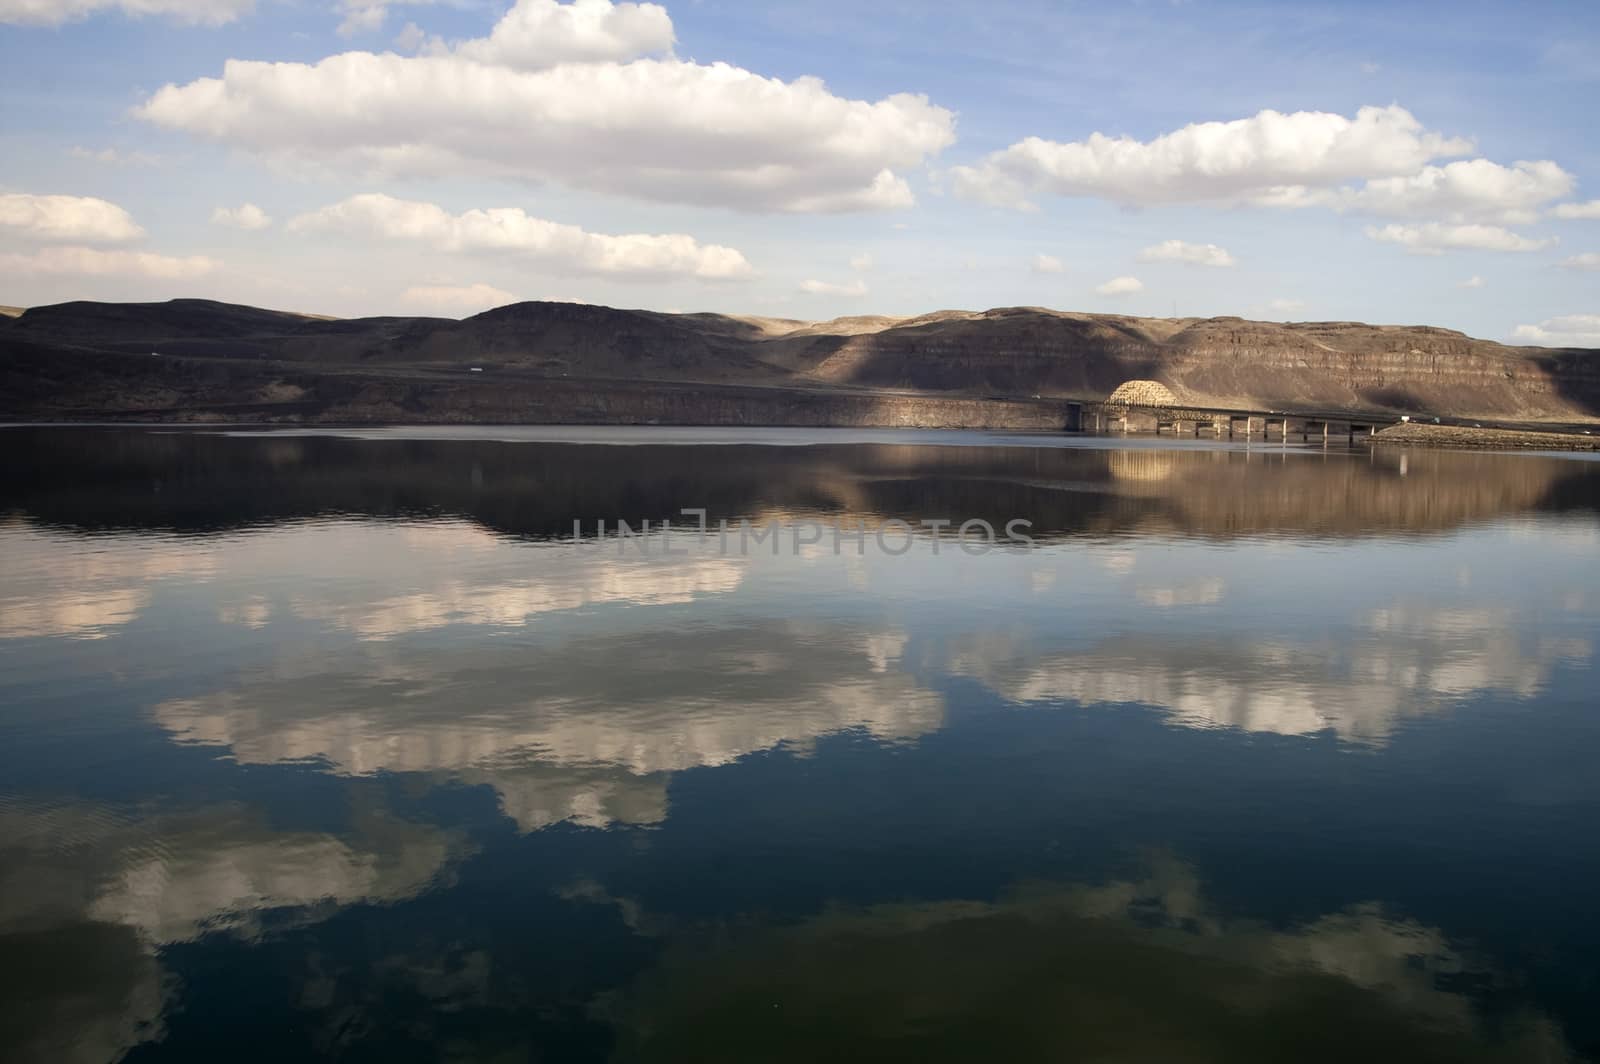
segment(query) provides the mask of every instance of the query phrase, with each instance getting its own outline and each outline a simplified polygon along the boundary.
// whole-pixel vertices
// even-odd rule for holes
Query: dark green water
[[[1600,463],[1575,458],[876,432],[517,429],[309,434],[9,428],[0,441],[0,1060],[139,1061],[1550,1061],[1600,1058],[1600,696]],[[986,552],[960,550],[953,530],[965,520],[1030,522]],[[595,544],[595,523],[649,519],[649,537]],[[739,521],[778,523],[777,539],[740,546]],[[679,509],[705,508],[713,534],[697,542]],[[953,522],[908,537],[888,520]],[[868,527],[834,551],[835,522]]]

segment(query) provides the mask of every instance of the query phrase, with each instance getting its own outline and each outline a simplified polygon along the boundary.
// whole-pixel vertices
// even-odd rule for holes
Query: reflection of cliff
[[[1490,1023],[1451,984],[1486,983],[1489,972],[1450,946],[1442,933],[1364,905],[1279,931],[1213,913],[1191,870],[1161,859],[1148,879],[1091,886],[1033,885],[1002,902],[955,901],[840,909],[791,927],[736,926],[680,938],[614,1010],[623,1036],[617,1059],[630,1061],[863,1060],[954,1060],[1347,1061],[1360,1058],[1417,1061],[1564,1061],[1572,1058],[1558,1025],[1507,997]]]
[[[377,810],[358,814],[348,835],[274,829],[256,813],[234,804],[140,816],[86,803],[56,805],[0,803],[0,963],[12,978],[0,1009],[0,1039],[8,1061],[97,1063],[119,1059],[133,1045],[163,1037],[162,1014],[174,987],[157,960],[158,947],[221,931],[253,938],[266,911],[276,911],[292,921],[314,920],[349,904],[397,902],[426,890],[464,849],[459,839],[439,829],[397,820]]]
[[[1566,460],[1541,459],[1526,467],[1505,456],[1438,452],[1327,457],[1279,452],[1244,456],[1229,454],[1230,461],[1194,461],[1178,469],[1180,485],[1159,494],[1172,504],[1172,514],[1163,516],[1175,531],[1200,531],[1206,533],[1281,531],[1325,535],[1448,530],[1469,522],[1538,509],[1555,484],[1569,476],[1600,489],[1599,471],[1587,462],[1581,470]]]
[[[452,440],[239,437],[131,431],[10,430],[5,438],[12,458],[0,480],[12,511],[35,520],[77,528],[216,529],[315,516],[461,516],[506,533],[544,538],[570,536],[573,521],[661,520],[686,507],[706,506],[713,521],[772,511],[875,517],[983,517],[999,524],[1019,515],[1035,522],[1034,535],[1100,534],[1147,527],[1213,537],[1275,531],[1337,536],[1451,529],[1465,522],[1533,510],[1600,510],[1600,465],[1546,457],[1436,452],[1412,454],[1287,451],[1276,446],[1234,450],[1099,446],[922,446],[879,444],[808,446],[604,446]]]
[[[520,659],[489,648],[407,646],[403,651],[371,642],[330,656],[280,661],[271,674],[242,677],[238,687],[209,696],[165,702],[154,709],[155,720],[180,740],[228,747],[240,761],[259,763],[321,759],[339,773],[436,772],[497,789],[504,811],[528,831],[562,819],[590,825],[659,822],[666,814],[665,780],[670,772],[729,763],[749,753],[784,745],[804,747],[820,736],[860,728],[883,740],[911,739],[941,726],[943,702],[891,665],[901,643],[873,632],[769,620],[729,627],[629,630],[571,639]]]
[[[1376,611],[1354,630],[1331,626],[1322,640],[1312,643],[1287,640],[1243,641],[1196,632],[1164,637],[1151,633],[1115,636],[1083,651],[1055,652],[1027,632],[964,637],[950,646],[949,669],[973,677],[1015,702],[1073,701],[1082,705],[1139,704],[1163,709],[1177,724],[1298,735],[1330,730],[1350,741],[1384,742],[1405,717],[1437,712],[1457,700],[1490,691],[1525,699],[1536,696],[1557,664],[1589,662],[1594,648],[1587,641],[1529,636],[1509,609],[1446,609],[1401,605]]]

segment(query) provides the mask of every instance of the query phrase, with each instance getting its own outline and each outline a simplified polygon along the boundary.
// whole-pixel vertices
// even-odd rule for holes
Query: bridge
[[[1152,431],[1158,435],[1168,431],[1177,436],[1232,438],[1239,437],[1281,441],[1343,438],[1350,442],[1360,436],[1371,436],[1381,428],[1400,422],[1399,416],[1343,411],[1269,411],[1196,406],[1181,402],[1165,386],[1153,381],[1130,381],[1118,387],[1106,400],[1072,404],[1076,430],[1104,434]]]
[[[1259,437],[1268,440],[1353,438],[1374,435],[1379,429],[1399,422],[1399,418],[1340,412],[1318,412],[1296,413],[1193,407],[1180,408],[1101,403],[1078,403],[1077,430],[1099,434],[1146,432],[1199,436],[1210,434],[1216,438]]]

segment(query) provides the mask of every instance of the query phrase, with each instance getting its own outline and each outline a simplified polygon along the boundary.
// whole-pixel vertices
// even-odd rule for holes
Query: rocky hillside
[[[1233,408],[1439,414],[1516,421],[1585,421],[1600,415],[1600,351],[1508,347],[1444,329],[1337,322],[1269,323],[1232,318],[1152,319],[1016,308],[931,314],[913,318],[860,317],[814,322],[704,314],[679,315],[563,303],[519,303],[465,319],[386,317],[338,320],[197,300],[151,304],[71,303],[32,308],[0,321],[0,415],[11,417],[251,418],[272,420],[625,421],[797,424],[1057,424],[1065,401],[1101,399],[1130,378],[1160,380],[1185,404]]]

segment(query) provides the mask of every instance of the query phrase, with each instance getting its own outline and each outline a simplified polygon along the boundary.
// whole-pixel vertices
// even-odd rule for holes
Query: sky
[[[1489,2],[1236,3],[1219,0],[989,0],[985,3],[687,0],[666,5],[589,0],[0,0],[0,304],[205,297],[320,314],[469,314],[526,298],[809,319],[1026,305],[1104,313],[1433,324],[1516,344],[1600,346],[1600,3]]]

